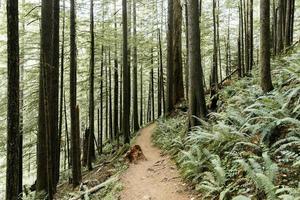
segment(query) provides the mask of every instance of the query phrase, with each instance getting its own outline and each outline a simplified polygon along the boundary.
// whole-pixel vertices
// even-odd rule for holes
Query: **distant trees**
[[[288,48],[292,43],[293,42],[294,28],[295,3],[295,0],[278,0],[278,4],[276,6],[276,1],[273,1],[273,9],[272,14],[273,12],[272,29],[272,38],[273,42],[272,45],[273,49],[273,53],[274,55],[279,54],[283,52],[284,48]]]
[[[270,61],[270,57],[271,51],[270,53],[271,48],[270,37],[270,0],[260,0],[260,58],[261,78],[261,87],[264,92],[268,92],[272,90],[273,88],[271,77]]]
[[[242,77],[250,74],[254,64],[254,45],[253,24],[253,0],[240,0],[239,3],[239,42],[240,46],[238,51],[240,52],[238,58],[238,62],[240,62],[240,66],[238,72],[239,72],[239,76]]]
[[[7,59],[8,61],[7,66],[8,78],[7,119],[7,159],[6,182],[6,200],[17,200],[21,190],[19,182],[19,169],[22,168],[22,163],[19,163],[19,157],[23,157],[19,153],[19,142],[21,138],[20,132],[19,113],[20,115],[19,104],[19,96],[20,92],[19,83],[20,76],[19,67],[19,33],[18,4],[18,0],[8,0],[7,3]]]

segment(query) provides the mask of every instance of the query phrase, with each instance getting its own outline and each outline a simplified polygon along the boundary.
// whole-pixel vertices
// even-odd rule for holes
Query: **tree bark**
[[[185,3],[185,16],[186,32],[186,59],[185,76],[186,93],[186,98],[188,101],[189,93],[189,64],[188,66],[189,60],[189,52],[188,48],[189,40],[188,42],[189,33],[189,29],[188,12],[188,3],[187,1],[189,0],[186,0]]]
[[[289,47],[291,44],[291,33],[292,17],[292,2],[293,4],[292,0],[287,0],[286,10],[285,25],[286,23],[285,30],[285,48]]]
[[[114,112],[113,110],[114,114],[113,121],[114,119],[113,125],[113,129],[114,135],[117,140],[118,145],[119,147],[119,135],[118,110],[118,100],[119,102],[118,95],[119,86],[118,63],[117,44],[115,41],[114,48],[115,52],[114,53]],[[116,39],[117,37],[117,25],[116,16],[115,14],[114,20],[114,35]],[[114,2],[114,11],[115,13],[117,12],[116,7],[116,0]]]
[[[272,90],[273,88],[271,77],[270,60],[270,8],[270,0],[261,0],[260,3],[260,57],[261,77],[261,87],[263,91],[264,92],[268,92]]]
[[[53,173],[52,171],[53,179],[53,188],[56,193],[56,187],[58,183],[59,178],[60,164],[60,140],[58,130],[58,118],[59,90],[59,44],[60,38],[59,29],[60,9],[60,5],[59,0],[53,0],[53,9],[52,13],[53,17],[53,34],[52,38],[53,54],[53,61],[52,73],[51,94],[49,104],[50,104],[51,126],[51,130],[50,130],[52,135],[51,139],[52,148],[51,146],[52,154],[52,160],[54,161],[53,166]]]
[[[19,191],[19,167],[23,166],[19,162],[20,152],[20,148],[19,144],[20,136],[20,120],[19,116],[20,112],[19,108],[20,104],[19,100],[20,90],[19,81],[20,77],[19,66],[19,33],[18,4],[18,0],[8,0],[7,3],[7,57],[8,61],[7,65],[8,75],[8,84],[7,115],[7,157],[6,180],[6,200],[13,200],[18,199]]]
[[[218,55],[217,40],[217,36],[216,17],[216,0],[213,0],[213,23],[214,31],[213,54],[213,62],[211,76],[211,89],[214,85],[215,86],[217,87],[218,83]]]
[[[174,90],[173,85],[174,79],[173,74],[174,72],[173,67],[174,69],[173,62],[173,0],[168,0],[168,22],[167,41],[167,102],[166,107],[165,114],[170,114],[174,109],[175,104],[173,96],[174,94]]]
[[[77,106],[77,57],[76,34],[76,25],[75,0],[71,0],[70,5],[71,6],[70,13],[70,49],[71,47],[70,56],[70,100],[71,122],[71,140],[72,174],[72,182],[74,187],[78,186],[81,181],[81,174],[80,151],[80,137],[79,122],[79,109]]]
[[[140,72],[140,125],[142,128],[144,120],[143,116],[144,112],[143,107],[143,101],[144,103],[143,98],[143,68],[141,65]]]
[[[130,68],[128,64],[128,39],[127,14],[127,0],[122,0],[122,10],[123,30],[123,105],[122,128],[122,133],[124,136],[124,143],[130,144],[130,92]]]
[[[286,0],[279,0],[278,10],[278,14],[277,29],[277,53],[281,53],[284,47],[284,33],[283,24],[285,19],[284,10],[284,1]]]
[[[53,35],[53,24],[52,19],[53,2],[49,0],[42,0],[41,21],[41,43],[40,66],[40,72],[39,95],[39,115],[37,143],[37,192],[47,192],[50,199],[52,199],[52,188],[53,184],[52,180],[53,176],[52,161],[51,159],[53,154],[52,155],[51,146],[52,148],[51,139],[52,139],[51,128],[52,119],[53,115],[50,115],[51,108],[51,104],[49,104],[49,100],[51,101],[50,94],[51,96],[52,75],[53,53],[53,43],[52,39]]]
[[[58,149],[62,148],[61,147],[62,128],[63,119],[63,115],[64,93],[64,65],[65,41],[65,17],[66,19],[65,12],[65,0],[63,0],[63,13],[62,32],[62,36],[61,51],[61,55],[60,74],[60,94],[59,101],[60,99],[59,108],[59,121],[58,130],[59,138]],[[65,161],[66,159],[66,151],[65,153]],[[60,155],[58,159],[60,160]],[[66,147],[67,149],[68,152],[68,147]],[[59,181],[59,176],[58,179],[57,181]],[[67,128],[65,131],[67,132]]]
[[[138,96],[137,80],[137,69],[138,65],[137,60],[137,36],[136,23],[137,19],[136,8],[136,0],[133,0],[133,38],[134,42],[133,51],[133,89],[133,127],[134,132],[138,131],[139,130],[138,113]]]
[[[183,76],[182,55],[182,36],[181,38],[182,30],[182,9],[181,5],[180,0],[174,0],[173,7],[173,13],[174,11],[173,18],[173,28],[174,26],[173,33],[173,59],[174,75],[173,73],[174,78],[173,87],[174,87],[173,92],[174,90],[174,101],[175,105],[183,100],[184,100],[184,93]]]
[[[194,117],[206,118],[207,113],[206,106],[202,76],[203,78],[203,73],[201,64],[199,56],[200,54],[200,31],[199,26],[198,9],[199,7],[198,0],[188,0],[189,20],[189,55],[190,77],[190,89],[189,93],[190,95],[189,99],[190,117],[189,115],[190,121],[190,127],[198,125],[199,121]]]
[[[94,117],[95,113],[94,112],[95,108],[94,101],[94,78],[95,58],[95,45],[94,26],[94,1],[92,0],[90,2],[90,60],[89,89],[89,132],[88,137],[89,135],[88,142],[89,140],[88,150],[88,154],[87,158],[88,168],[90,170],[92,170],[92,162],[90,153],[91,153],[92,146],[94,145],[93,138],[95,128],[94,127],[94,121],[95,121]]]

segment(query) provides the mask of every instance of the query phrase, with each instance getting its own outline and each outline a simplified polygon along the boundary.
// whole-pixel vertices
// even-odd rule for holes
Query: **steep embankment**
[[[300,46],[294,48],[294,50],[284,57],[272,61],[272,77],[275,90],[267,94],[263,94],[260,88],[260,80],[258,67],[253,70],[252,77],[247,77],[240,80],[233,79],[230,84],[220,91],[219,108],[218,113],[211,113],[208,120],[188,134],[186,132],[186,112],[174,119],[162,120],[158,123],[158,128],[154,136],[155,143],[174,157],[178,164],[183,176],[194,184],[196,190],[200,192],[202,199],[293,199],[300,199],[300,89]]]

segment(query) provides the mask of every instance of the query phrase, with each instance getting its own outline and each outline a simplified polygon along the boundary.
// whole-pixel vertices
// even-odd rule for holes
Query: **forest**
[[[194,200],[198,199],[209,200],[300,200],[300,0],[6,0],[0,1],[0,184],[0,199],[13,200],[41,199],[74,200],[82,199],[109,200]]]

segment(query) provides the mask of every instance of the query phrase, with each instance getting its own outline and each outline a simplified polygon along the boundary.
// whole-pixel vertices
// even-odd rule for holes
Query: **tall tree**
[[[181,30],[182,22],[182,9],[181,5],[180,0],[173,1],[169,0],[168,3],[168,17],[167,48],[167,104],[166,113],[169,114],[174,110],[175,106],[179,102],[184,99],[183,73],[182,60],[182,53],[181,38],[182,28]]]
[[[59,96],[60,101],[59,106],[60,104],[59,111],[59,124],[58,128],[59,140],[58,146],[59,144],[59,149],[61,148],[61,144],[62,130],[63,123],[62,125],[63,120],[64,94],[64,62],[65,44],[65,20],[66,16],[65,11],[65,0],[63,0],[63,15],[62,28],[62,32],[61,51],[61,55],[60,60],[61,58],[60,69],[60,98]],[[68,146],[68,141],[66,141],[66,152],[64,153],[67,153],[69,149]],[[67,131],[67,127],[66,130],[66,136],[68,137]],[[70,155],[68,154],[67,154],[68,157]],[[65,155],[65,160],[66,158],[66,156]],[[60,156],[59,159],[60,161]],[[67,123],[66,121],[65,123]]]
[[[161,31],[162,30],[158,29],[158,43],[159,53],[158,51],[159,58],[158,75],[158,117],[160,117],[162,113],[162,108],[164,108],[164,90],[163,67],[163,57],[162,52],[161,35]]]
[[[75,0],[71,0],[70,3],[70,50],[70,100],[71,122],[71,143],[72,177],[72,182],[74,187],[78,186],[81,181],[80,149],[79,116],[79,109],[77,106],[77,57],[76,34],[76,23]]]
[[[90,149],[91,149],[94,144],[93,139],[92,139],[94,135],[94,123],[95,119],[94,118],[95,114],[94,112],[95,108],[94,103],[94,78],[95,58],[95,44],[94,25],[94,1],[92,0],[90,2],[90,51],[90,64],[89,91],[89,133],[88,138],[89,136],[88,143],[88,151],[87,161],[89,170],[92,170],[92,162],[91,157],[92,157]]]
[[[138,116],[138,97],[137,90],[138,92],[137,83],[137,66],[138,68],[137,59],[137,26],[137,21],[136,4],[136,0],[133,0],[133,44],[134,42],[133,49],[133,85],[132,83],[133,89],[132,96],[133,94],[133,128],[134,132],[138,131],[139,127]]]
[[[143,102],[144,102],[143,99],[143,68],[141,65],[140,70],[140,125],[142,128],[144,120],[143,115],[144,115]]]
[[[285,14],[284,8],[285,0],[278,0],[278,10],[277,33],[277,53],[281,53],[284,47],[284,28]]]
[[[185,0],[185,17],[186,33],[186,59],[185,76],[186,93],[186,99],[188,99],[189,93],[189,64],[188,66],[189,60],[189,52],[188,47],[189,43],[188,38],[189,40],[189,29],[188,12],[188,0]]]
[[[119,101],[118,97],[119,91],[118,93],[119,88],[119,84],[118,61],[117,43],[115,40],[114,49],[114,112],[113,110],[114,114],[113,119],[114,120],[113,125],[113,129],[114,135],[117,140],[118,145],[119,143],[119,135],[118,110],[118,101]],[[114,37],[117,38],[117,22],[116,15],[115,13],[114,19]],[[114,3],[114,12],[116,13],[117,12],[116,5],[116,1],[118,0],[115,0]]]
[[[52,12],[53,18],[53,35],[52,39],[53,53],[52,64],[53,62],[52,73],[51,94],[49,103],[51,103],[50,107],[51,119],[51,130],[52,138],[51,136],[52,143],[51,141],[52,147],[51,146],[52,154],[52,160],[54,161],[53,166],[53,187],[55,192],[59,179],[60,159],[60,140],[58,130],[58,115],[59,109],[58,111],[59,105],[58,107],[59,99],[59,57],[60,59],[59,52],[59,46],[60,42],[59,33],[60,8],[60,0],[53,0],[53,14]]]
[[[271,77],[270,60],[270,45],[271,47],[270,40],[270,0],[260,0],[260,58],[261,78],[261,87],[264,92],[268,92],[272,90],[273,88]]]
[[[240,37],[241,54],[241,75],[244,76],[245,72],[245,64],[244,60],[245,56],[244,47],[245,47],[244,42],[244,17],[245,17],[243,13],[244,12],[243,5],[243,0],[240,0],[239,9],[239,19],[240,17],[239,21]]]
[[[273,55],[276,55],[277,47],[277,16],[278,8],[276,6],[276,0],[273,0],[272,5],[272,11],[273,15],[272,24],[272,41]]]
[[[202,76],[203,78],[203,73],[201,64],[199,56],[200,54],[200,33],[199,24],[198,9],[199,7],[198,0],[189,0],[188,3],[189,35],[189,55],[190,77],[189,101],[190,115],[190,126],[194,126],[198,124],[198,120],[195,117],[205,118],[207,113],[206,106]]]
[[[122,0],[122,10],[123,30],[123,80],[123,104],[122,125],[122,133],[124,136],[124,143],[130,143],[130,92],[130,68],[128,64],[128,37],[127,16],[127,0]]]
[[[18,0],[7,0],[7,55],[8,63],[7,67],[8,71],[8,88],[7,121],[7,159],[6,182],[6,200],[13,200],[18,199],[19,185],[19,176],[18,178],[19,168],[23,165],[19,161],[19,152],[19,141],[20,137],[19,120],[20,120],[19,115],[20,111],[19,108],[19,80],[20,76],[19,71],[19,29],[18,22],[19,24],[18,13]]]
[[[151,118],[153,122],[155,119],[155,106],[154,101],[155,103],[154,94],[154,70],[153,68],[154,62],[153,49],[151,49],[151,68],[150,75],[151,91]]]
[[[173,23],[173,0],[168,0],[168,21],[167,40],[167,97],[166,101],[167,101],[166,107],[165,114],[170,114],[174,109],[175,104],[173,96],[174,94],[174,90],[173,85],[174,79],[173,75],[174,71],[173,66],[173,47],[172,49],[173,43],[173,28],[174,30]]]
[[[18,180],[19,185],[18,190],[19,188],[18,194],[21,194],[22,197],[23,185],[23,148],[24,128],[24,90],[25,82],[24,84],[25,60],[25,38],[26,30],[25,25],[26,21],[24,16],[23,18],[22,23],[22,28],[21,33],[22,31],[22,36],[20,54],[20,81],[19,79],[20,85],[19,84],[20,90],[20,98],[19,96],[20,102],[19,108],[20,110],[20,114],[19,116],[20,120],[19,124],[20,128],[20,138],[18,142],[19,144],[18,151],[19,149],[19,172],[18,176],[19,178],[19,182]],[[23,13],[25,13],[25,7],[26,3],[25,0],[22,0],[22,3]]]
[[[174,11],[173,18],[173,27],[177,27],[173,29],[173,59],[174,75],[173,73],[174,79],[173,85],[174,89],[174,99],[175,105],[184,99],[184,93],[183,76],[182,55],[182,9],[180,0],[174,0],[173,5],[173,13]]]
[[[110,136],[110,140],[112,143],[114,139],[113,128],[113,121],[112,116],[113,118],[112,105],[112,78],[111,67],[112,69],[111,64],[111,50],[109,47],[109,60],[108,77],[108,87],[109,91],[108,89],[109,101],[109,130]]]
[[[254,32],[253,28],[254,24],[253,19],[253,0],[250,0],[250,23],[249,21],[250,25],[250,28],[249,32],[250,30],[249,36],[250,34],[250,54],[249,61],[250,65],[250,69],[251,71],[253,67],[254,53]]]
[[[211,88],[213,87],[217,87],[218,83],[218,54],[217,37],[217,23],[216,6],[216,0],[213,0],[213,20],[214,32],[213,49],[213,63],[211,73]]]
[[[47,191],[49,199],[52,199],[52,188],[53,184],[52,175],[53,174],[51,150],[52,145],[51,144],[52,140],[50,139],[52,135],[51,128],[52,120],[53,115],[49,114],[52,107],[49,103],[51,100],[51,80],[52,76],[53,52],[53,43],[52,39],[53,33],[52,13],[53,9],[53,1],[49,0],[42,0],[41,21],[41,37],[40,70],[39,95],[39,108],[38,125],[37,148],[37,192],[42,195]]]
[[[292,30],[291,32],[292,26],[293,7],[292,9],[293,5],[293,0],[287,0],[286,3],[286,11],[285,24],[286,24],[285,28],[284,32],[285,30],[285,38],[284,45],[285,43],[285,48],[291,45],[292,39],[291,41]]]

